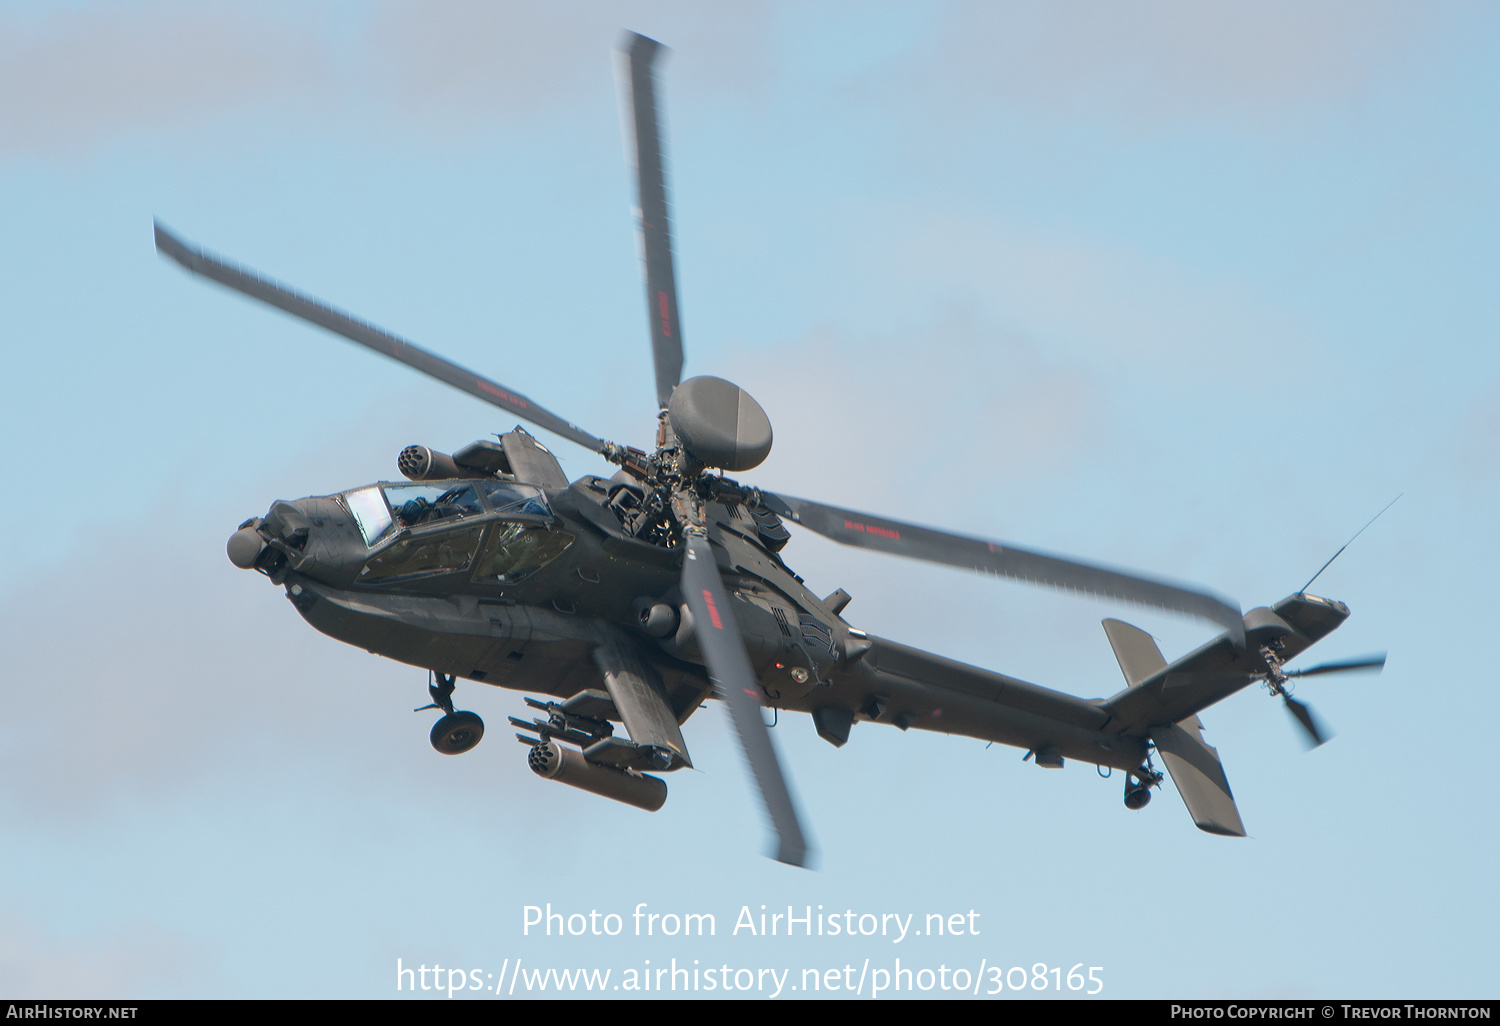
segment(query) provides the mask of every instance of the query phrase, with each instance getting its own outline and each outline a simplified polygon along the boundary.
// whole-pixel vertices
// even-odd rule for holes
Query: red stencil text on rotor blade
[[[768,509],[837,542],[1067,590],[1110,597],[1199,617],[1224,627],[1238,647],[1244,645],[1244,625],[1237,605],[1213,594],[1119,570],[870,515],[797,498],[761,492],[762,501]]]
[[[805,865],[808,851],[797,810],[784,777],[776,750],[761,714],[759,683],[739,634],[730,599],[716,565],[710,543],[702,536],[689,536],[683,569],[683,592],[697,627],[698,640],[711,678],[729,710],[731,721],[777,840],[776,860],[799,866]]]

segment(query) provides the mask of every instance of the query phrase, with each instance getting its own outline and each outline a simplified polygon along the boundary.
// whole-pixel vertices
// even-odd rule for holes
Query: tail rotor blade
[[[653,68],[654,63],[663,48],[657,41],[628,32],[620,46],[628,61],[629,104],[637,172],[639,225],[645,268],[648,319],[652,342],[659,407],[665,409],[680,379],[683,362],[682,334],[678,306],[670,218],[666,195],[665,172]]]
[[[761,492],[761,502],[772,511],[836,542],[1060,588],[1105,596],[1194,616],[1225,627],[1238,648],[1244,648],[1244,623],[1238,605],[1219,596],[1183,586],[1064,558],[1021,549],[1006,544],[958,535],[796,498]]]
[[[1285,672],[1286,677],[1305,677],[1337,672],[1378,671],[1382,670],[1386,661],[1386,653],[1381,653],[1377,655],[1323,664],[1305,669]]]
[[[1311,709],[1304,703],[1285,695],[1283,699],[1287,709],[1305,733],[1305,745],[1310,750],[1320,746],[1333,736],[1313,714]]]
[[[696,634],[712,679],[729,709],[734,728],[775,832],[777,848],[774,859],[795,866],[806,866],[809,853],[800,822],[771,738],[761,714],[760,688],[742,641],[733,614],[730,599],[715,562],[708,539],[700,535],[688,535],[681,588],[694,619]]]

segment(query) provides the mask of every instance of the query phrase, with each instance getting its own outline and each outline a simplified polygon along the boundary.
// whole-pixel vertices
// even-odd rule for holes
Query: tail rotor
[[[1302,670],[1283,671],[1274,652],[1262,650],[1269,668],[1264,681],[1270,693],[1281,698],[1288,712],[1303,732],[1305,746],[1309,750],[1319,747],[1334,736],[1307,704],[1292,697],[1288,682],[1294,678],[1341,672],[1381,671],[1386,663],[1386,653],[1322,664]]]

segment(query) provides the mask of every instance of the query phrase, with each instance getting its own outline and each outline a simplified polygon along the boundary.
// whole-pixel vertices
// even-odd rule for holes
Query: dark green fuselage
[[[681,551],[629,537],[610,503],[611,482],[588,476],[563,489],[537,491],[545,500],[526,513],[476,506],[465,515],[407,526],[369,544],[351,504],[364,489],[292,503],[307,519],[301,550],[271,540],[289,559],[270,574],[309,623],[330,637],[436,673],[563,700],[602,684],[591,654],[609,629],[628,630],[663,682],[673,714],[682,722],[714,691],[688,621],[663,637],[646,632],[643,611],[654,605],[680,608]],[[1126,691],[1110,700],[1086,700],[871,636],[850,626],[792,572],[761,538],[763,526],[741,507],[709,504],[712,547],[735,602],[734,615],[768,706],[812,714],[820,736],[842,745],[853,723],[864,720],[966,736],[1128,771],[1146,759],[1155,703]],[[1244,687],[1254,669],[1254,636],[1248,653],[1232,649],[1223,636],[1193,655],[1217,660],[1235,678],[1196,696],[1188,710],[1173,709],[1176,720]],[[538,537],[544,562],[516,575],[492,574],[500,538]],[[406,574],[388,572],[412,569],[395,550],[441,551],[433,566]],[[1304,625],[1310,642],[1338,625],[1346,612]],[[426,482],[433,490],[493,485],[492,481]]]

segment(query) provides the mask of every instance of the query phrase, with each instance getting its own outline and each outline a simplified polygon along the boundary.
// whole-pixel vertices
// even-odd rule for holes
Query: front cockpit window
[[[361,572],[360,581],[421,577],[465,571],[470,567],[480,543],[483,525],[469,529],[447,530],[434,535],[406,539],[397,542],[371,558]]]
[[[367,545],[373,547],[377,540],[387,533],[393,525],[392,518],[378,488],[373,486],[345,493],[343,497]]]

